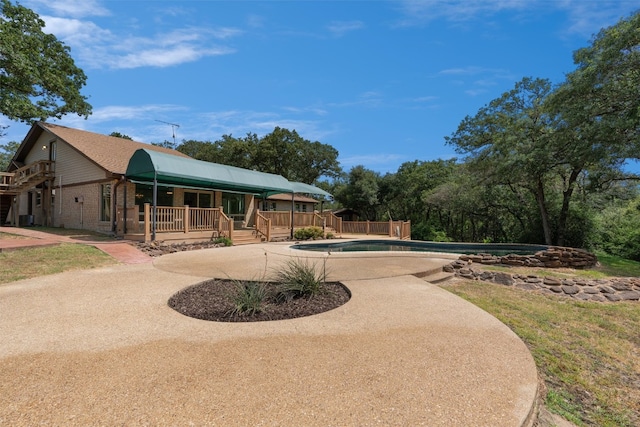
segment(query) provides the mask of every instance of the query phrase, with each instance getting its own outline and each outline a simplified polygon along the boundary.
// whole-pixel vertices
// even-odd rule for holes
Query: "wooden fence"
[[[373,221],[342,221],[342,233],[349,234],[383,235],[391,237],[397,237],[404,240],[409,239],[411,234],[410,221],[393,221],[388,221],[377,222]]]

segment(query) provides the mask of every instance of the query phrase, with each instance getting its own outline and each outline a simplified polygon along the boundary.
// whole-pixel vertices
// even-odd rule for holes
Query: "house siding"
[[[52,140],[56,140],[56,156],[55,171],[56,179],[55,184],[60,185],[59,180],[62,180],[62,186],[67,185],[99,180],[107,178],[106,171],[93,163],[64,141],[57,139],[51,134],[45,131],[40,137],[34,147],[26,157],[27,164],[40,160],[48,160],[49,156],[49,148]],[[46,146],[46,150],[41,149]]]

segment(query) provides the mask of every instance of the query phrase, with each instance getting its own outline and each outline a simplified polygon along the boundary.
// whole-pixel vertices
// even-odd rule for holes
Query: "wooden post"
[[[148,243],[151,239],[150,214],[150,204],[145,202],[144,207],[144,241]]]
[[[370,231],[370,222],[368,219],[366,222],[366,234],[368,235]]]
[[[393,237],[393,221],[391,218],[389,221],[389,237]]]
[[[229,238],[233,245],[233,240],[234,222],[232,218],[229,222]]]
[[[266,235],[267,242],[270,242],[271,240],[271,230],[272,222],[271,218],[268,218],[267,221],[267,237]]]
[[[184,232],[185,234],[189,233],[190,224],[189,223],[190,218],[189,209],[189,205],[184,205],[183,222]]]

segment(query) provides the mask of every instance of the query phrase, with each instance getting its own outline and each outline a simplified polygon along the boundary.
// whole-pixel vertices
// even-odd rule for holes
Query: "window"
[[[198,207],[203,208],[211,208],[212,206],[212,197],[211,193],[199,193],[198,196]]]
[[[223,207],[224,213],[228,215],[243,215],[245,212],[245,200],[244,195],[240,194],[228,193],[223,193],[222,197]]]
[[[197,193],[191,192],[185,192],[184,195],[184,205],[186,205],[192,207],[198,207],[198,202]]]
[[[111,217],[111,184],[101,184],[101,193],[100,216],[100,221],[110,221]]]
[[[38,207],[40,207],[42,203],[42,192],[39,190],[35,192],[35,205]]]
[[[136,184],[135,197],[135,202],[138,207],[140,220],[143,220],[144,214],[144,204],[146,203],[153,204],[153,185]],[[157,206],[173,206],[173,187],[158,186],[157,195]]]
[[[212,197],[211,193],[197,192],[186,192],[185,190],[184,197],[184,205],[187,205],[191,207],[209,208],[212,207]]]
[[[302,212],[305,212],[306,214],[307,210],[307,204],[302,204]]]

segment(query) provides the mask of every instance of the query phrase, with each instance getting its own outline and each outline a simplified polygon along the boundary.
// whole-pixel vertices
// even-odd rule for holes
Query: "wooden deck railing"
[[[39,184],[44,181],[54,176],[54,167],[55,162],[46,160],[41,160],[22,167],[12,172],[0,172],[0,191],[7,193],[11,192],[17,194],[22,190]]]
[[[226,215],[221,208],[193,208],[188,206],[180,207],[172,207],[158,206],[156,210],[155,233],[183,233],[209,231],[227,237],[233,241],[234,221]],[[402,239],[410,239],[411,233],[411,221],[385,221],[381,222],[367,221],[344,221],[330,212],[325,212],[321,215],[314,212],[296,212],[294,216],[294,227],[322,226],[324,221],[326,227],[333,229],[339,234],[354,234],[385,235]],[[266,241],[271,241],[272,231],[276,228],[291,228],[291,211],[257,211],[255,217],[255,229],[258,234],[265,237]],[[152,237],[152,210],[150,204],[145,204],[144,218],[145,241],[149,241]]]
[[[12,186],[20,187],[35,180],[45,179],[53,176],[53,169],[54,161],[41,160],[22,167],[14,171],[14,176]]]
[[[321,215],[325,221],[325,226],[334,230],[339,234],[342,234],[342,228],[343,220],[330,211],[324,211]]]
[[[323,218],[317,212],[294,212],[294,227],[302,227],[317,226],[321,227],[323,224]],[[270,219],[274,228],[291,228],[291,211],[260,211],[260,213],[265,219]]]
[[[180,232],[187,233],[191,231],[207,231],[216,232],[221,236],[226,236],[233,241],[233,232],[234,228],[232,219],[225,215],[221,208],[195,208],[187,206],[179,207],[173,207],[157,206],[155,218],[155,233],[176,233]],[[152,209],[150,204],[146,203],[144,208],[145,240],[147,241],[151,240],[152,227],[153,223],[152,218]]]
[[[0,172],[0,191],[8,191],[12,185],[14,173]]]
[[[346,234],[360,234],[385,235],[391,237],[397,237],[405,240],[410,239],[411,233],[410,221],[388,221],[379,222],[369,221],[342,221],[342,232]]]
[[[255,228],[257,233],[265,238],[267,242],[271,242],[272,219],[265,216],[259,211],[257,211],[256,214],[255,224]]]

